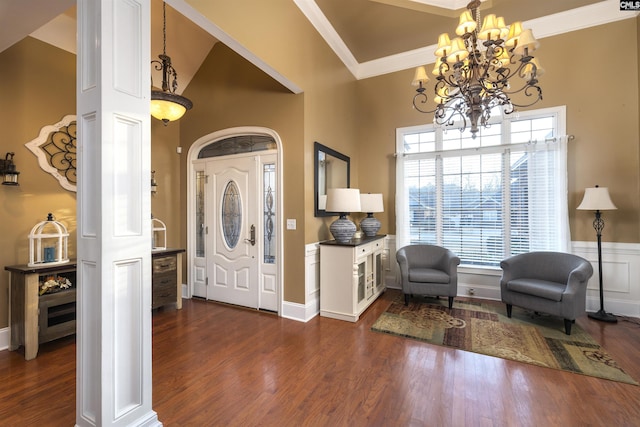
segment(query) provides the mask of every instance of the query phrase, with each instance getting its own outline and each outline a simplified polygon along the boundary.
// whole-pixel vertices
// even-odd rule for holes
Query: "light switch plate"
[[[287,229],[290,230],[296,230],[296,219],[287,219],[286,224]]]

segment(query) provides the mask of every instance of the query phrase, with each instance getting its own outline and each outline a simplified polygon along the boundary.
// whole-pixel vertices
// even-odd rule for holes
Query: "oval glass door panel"
[[[233,181],[229,181],[226,185],[222,199],[221,210],[222,210],[221,215],[222,229],[225,242],[230,249],[234,249],[237,245],[240,237],[242,222],[242,203],[239,190],[237,184]]]

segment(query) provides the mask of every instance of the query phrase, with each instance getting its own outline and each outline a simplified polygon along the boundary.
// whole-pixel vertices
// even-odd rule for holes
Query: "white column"
[[[148,0],[78,0],[77,113],[78,130],[77,253],[78,270],[76,426],[161,426],[152,408],[151,269],[150,180],[150,4]]]

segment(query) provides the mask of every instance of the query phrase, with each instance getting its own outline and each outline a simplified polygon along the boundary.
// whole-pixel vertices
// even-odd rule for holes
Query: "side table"
[[[10,272],[10,283],[9,287],[10,297],[9,315],[11,336],[9,350],[14,351],[22,344],[25,348],[25,360],[33,360],[37,355],[39,344],[39,276],[54,275],[76,271],[76,260],[71,260],[67,263],[52,265],[43,264],[35,267],[24,265],[8,266],[4,269]]]

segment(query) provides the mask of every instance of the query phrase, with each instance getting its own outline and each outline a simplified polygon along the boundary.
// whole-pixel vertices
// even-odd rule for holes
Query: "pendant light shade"
[[[166,123],[170,121],[174,121],[179,119],[184,115],[186,111],[192,108],[192,102],[188,99],[180,95],[174,93],[156,90],[152,90],[151,95],[151,114],[153,117]]]

